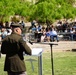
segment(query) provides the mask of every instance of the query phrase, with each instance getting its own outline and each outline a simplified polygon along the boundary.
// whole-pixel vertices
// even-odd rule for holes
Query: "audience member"
[[[42,33],[41,38],[41,42],[45,42],[46,41],[46,37],[45,33]]]
[[[50,28],[46,28],[46,41],[49,42],[50,42],[51,38],[50,37]]]
[[[45,42],[46,40],[46,31],[44,25],[41,30],[42,35],[41,36],[41,42]]]
[[[5,27],[2,27],[1,30],[1,39],[3,39],[8,35],[7,31]]]
[[[50,35],[51,41],[54,41],[56,37],[57,42],[59,42],[58,36],[56,31],[53,27],[50,32]]]
[[[25,27],[25,25],[24,21],[21,21],[21,24],[24,29]]]

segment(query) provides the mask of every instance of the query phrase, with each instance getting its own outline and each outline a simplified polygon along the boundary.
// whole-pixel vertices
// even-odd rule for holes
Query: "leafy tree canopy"
[[[71,18],[75,18],[76,16],[76,8],[74,7],[73,6],[74,2],[75,4],[75,0],[39,0],[34,4],[33,4],[26,0],[0,0],[0,21],[9,21],[9,17],[12,15],[12,16],[16,15],[20,15],[21,16],[26,17],[26,18],[28,21],[35,20],[42,22],[46,22],[48,20],[50,22],[52,22],[58,19],[67,18],[67,19]]]

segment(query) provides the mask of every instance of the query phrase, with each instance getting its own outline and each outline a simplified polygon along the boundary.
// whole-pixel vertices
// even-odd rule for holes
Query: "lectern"
[[[42,55],[43,49],[41,48],[33,48],[32,51],[32,55],[34,56],[38,56],[38,67],[39,75],[42,75]]]
[[[32,56],[37,56],[38,58],[38,75],[42,75],[42,55],[43,49],[41,48],[32,48]],[[32,65],[32,69],[34,69],[33,66],[32,61],[34,60],[32,59],[30,60]],[[25,53],[24,55],[26,55]],[[29,59],[28,58],[28,60],[29,60]]]

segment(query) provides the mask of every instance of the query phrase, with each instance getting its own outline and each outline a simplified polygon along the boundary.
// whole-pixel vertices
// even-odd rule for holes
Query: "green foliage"
[[[64,18],[68,19],[71,18],[75,18],[75,14],[73,4],[75,0],[71,0],[71,2],[70,4],[70,0],[50,0],[52,1],[48,0],[40,0],[38,1],[40,2],[36,3],[35,7],[36,5],[36,10],[33,12],[36,12],[32,15],[34,18],[35,19],[39,20],[41,22],[42,19],[42,22],[46,22],[46,20],[51,21],[49,22],[54,21],[55,21],[55,20]],[[73,12],[74,12],[74,13],[73,14]],[[31,18],[32,18],[33,17],[31,17]]]
[[[75,18],[76,16],[75,17],[76,13],[76,8],[73,7],[73,5],[75,2],[75,0],[38,0],[36,4],[33,4],[25,0],[13,0],[15,1],[11,0],[0,0],[0,21],[9,21],[9,17],[12,15],[13,16],[15,15],[19,15],[24,17],[29,21],[33,20],[37,20],[41,22],[46,22],[47,19],[48,21],[53,22],[58,19],[67,18],[67,19],[71,18]]]

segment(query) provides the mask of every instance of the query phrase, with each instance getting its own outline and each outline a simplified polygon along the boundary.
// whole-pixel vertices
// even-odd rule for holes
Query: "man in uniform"
[[[1,53],[4,54],[6,54],[5,62],[4,67],[4,71],[7,71],[8,75],[26,75],[26,68],[24,60],[23,53],[24,52],[27,54],[31,55],[31,49],[30,48],[22,38],[21,33],[22,35],[22,28],[20,24],[12,24],[11,27],[12,31],[11,35],[6,36],[2,41],[1,49]]]

